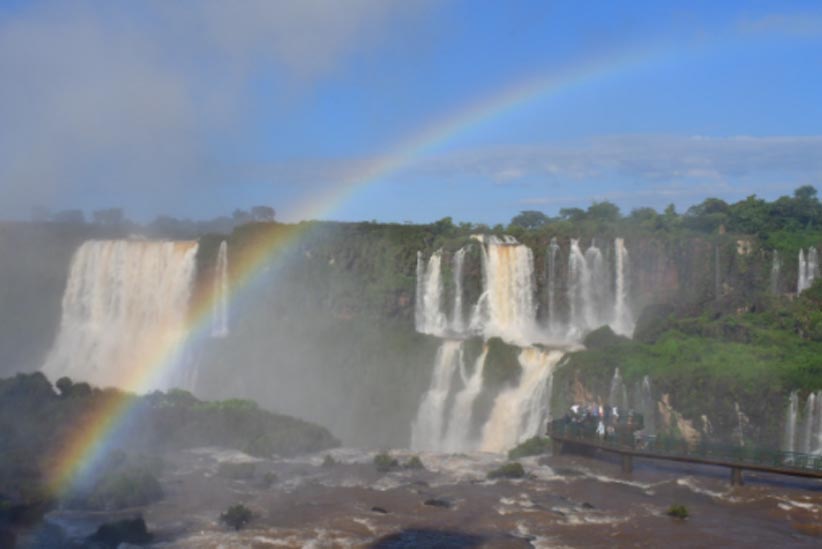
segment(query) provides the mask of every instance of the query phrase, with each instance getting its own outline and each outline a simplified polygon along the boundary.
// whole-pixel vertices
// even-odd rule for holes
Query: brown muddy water
[[[391,452],[402,463],[412,455],[419,455],[426,469],[378,472],[372,463],[375,452],[341,449],[297,459],[256,460],[235,451],[208,448],[182,452],[169,456],[162,480],[167,497],[159,503],[117,514],[54,511],[46,517],[76,540],[91,534],[102,521],[142,513],[155,537],[154,547],[193,548],[370,547],[399,548],[424,547],[552,548],[579,547],[822,547],[822,483],[746,473],[746,486],[730,487],[727,470],[721,468],[672,466],[657,462],[637,460],[631,476],[622,475],[618,464],[604,455],[589,457],[566,455],[522,459],[529,477],[519,480],[487,480],[486,473],[506,461],[503,456],[488,454],[444,454]],[[249,525],[238,532],[229,530],[217,520],[221,512],[237,502],[248,506],[256,515]],[[217,473],[222,462],[255,461],[255,477],[235,481]],[[685,505],[691,515],[685,520],[671,518],[664,513],[673,504]],[[277,479],[269,485],[262,480],[265,473],[274,473]],[[337,464],[323,467],[324,456],[331,455]]]

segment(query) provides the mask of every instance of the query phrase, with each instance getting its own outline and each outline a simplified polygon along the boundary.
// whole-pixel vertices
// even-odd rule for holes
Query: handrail
[[[684,440],[666,436],[657,437],[637,434],[623,430],[613,435],[601,438],[589,425],[559,419],[548,423],[548,434],[560,438],[580,441],[610,450],[653,455],[661,457],[688,458],[737,463],[741,466],[750,465],[764,466],[790,470],[822,472],[822,455],[817,455],[746,446],[745,447],[703,442],[691,444]]]

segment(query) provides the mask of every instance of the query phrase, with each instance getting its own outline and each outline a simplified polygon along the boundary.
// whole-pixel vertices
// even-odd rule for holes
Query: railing
[[[610,436],[600,437],[589,424],[581,423],[559,419],[548,423],[548,434],[556,437],[584,442],[607,449],[633,453],[652,454],[660,457],[691,458],[695,460],[719,461],[743,465],[753,465],[790,470],[822,472],[822,455],[815,455],[751,447],[744,447],[702,442],[695,444],[689,444],[684,440],[666,436],[647,436],[625,430],[620,430]]]

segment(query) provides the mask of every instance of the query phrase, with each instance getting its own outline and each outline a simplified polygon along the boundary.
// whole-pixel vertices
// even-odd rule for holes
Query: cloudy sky
[[[122,205],[133,219],[148,220],[161,213],[203,219],[260,203],[274,206],[283,221],[310,218],[428,222],[449,215],[460,221],[505,222],[523,208],[554,214],[561,208],[610,199],[625,210],[674,203],[680,210],[709,196],[735,200],[754,193],[772,199],[807,183],[822,188],[822,6],[817,2],[593,2],[523,1],[398,0],[88,1],[43,2],[3,0],[0,13],[0,219],[25,219],[33,206],[92,209]]]

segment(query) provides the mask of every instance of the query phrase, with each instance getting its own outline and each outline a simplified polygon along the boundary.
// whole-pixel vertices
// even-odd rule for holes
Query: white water
[[[798,413],[798,395],[796,391],[794,391],[790,394],[784,434],[783,449],[786,451],[796,451],[796,433]]]
[[[557,255],[560,249],[556,237],[552,237],[549,245],[547,259],[548,260],[547,271],[548,303],[548,321],[549,331],[552,335],[557,333],[560,320],[558,317],[556,302],[556,290],[558,273],[557,270]]]
[[[416,417],[412,424],[411,447],[416,450],[436,450],[440,448],[444,433],[446,419],[445,408],[455,374],[463,366],[463,341],[444,340],[437,351],[432,379],[428,390],[421,401]]]
[[[417,261],[417,279],[416,312],[415,320],[417,332],[433,335],[442,335],[445,331],[447,322],[442,307],[443,288],[441,272],[442,252],[441,249],[434,252],[428,261],[427,266],[423,267],[422,253],[418,252]]]
[[[646,374],[643,378],[640,388],[638,409],[643,416],[644,422],[644,426],[643,430],[646,435],[656,435],[656,407],[650,379]]]
[[[195,271],[196,242],[158,242],[117,240],[113,241],[86,241],[74,254],[62,303],[62,313],[58,335],[43,367],[43,372],[53,380],[66,376],[104,387],[111,386],[132,390],[165,389],[173,385],[187,387],[190,379],[184,350],[177,348],[185,336],[186,319]],[[164,368],[155,368],[160,360],[165,362]]]
[[[630,337],[633,333],[635,324],[632,312],[630,306],[630,300],[629,296],[630,284],[628,273],[628,252],[622,238],[616,238],[614,243],[615,249],[615,293],[614,316],[611,326],[614,332],[618,334]]]
[[[551,383],[553,373],[565,353],[556,350],[546,351],[531,347],[522,349],[518,358],[522,371],[518,384],[501,392],[495,400],[488,420],[483,428],[481,450],[491,452],[503,452],[521,442],[538,434],[544,425],[550,409]]]
[[[615,368],[610,387],[608,404],[618,407],[620,413],[623,413],[628,408],[627,395],[627,389],[621,376],[619,368]]]
[[[468,245],[457,251],[453,258],[453,272],[454,296],[451,323],[451,329],[456,333],[463,333],[465,330],[465,323],[463,307],[463,269],[465,256],[468,250]]]
[[[228,321],[228,265],[227,242],[223,240],[219,247],[216,262],[214,278],[214,309],[212,315],[212,337],[219,338],[225,337],[229,334]]]
[[[797,292],[798,294],[811,287],[814,281],[819,275],[818,253],[815,247],[809,247],[807,254],[800,248],[798,259],[798,269]]]
[[[779,253],[777,250],[773,250],[773,254],[770,275],[770,292],[775,295],[779,293],[779,282],[781,267],[781,261]]]
[[[483,330],[485,337],[499,337],[511,343],[525,345],[536,337],[536,322],[535,287],[533,253],[528,247],[518,243],[509,237],[501,240],[496,237],[485,237],[484,271],[486,302],[486,318]]]
[[[465,365],[463,361],[460,371],[463,387],[456,395],[450,415],[450,419],[445,437],[441,447],[448,451],[465,451],[473,449],[477,443],[471,436],[474,405],[482,390],[483,370],[489,347],[485,345],[480,355],[476,360],[470,376],[464,371]]]

